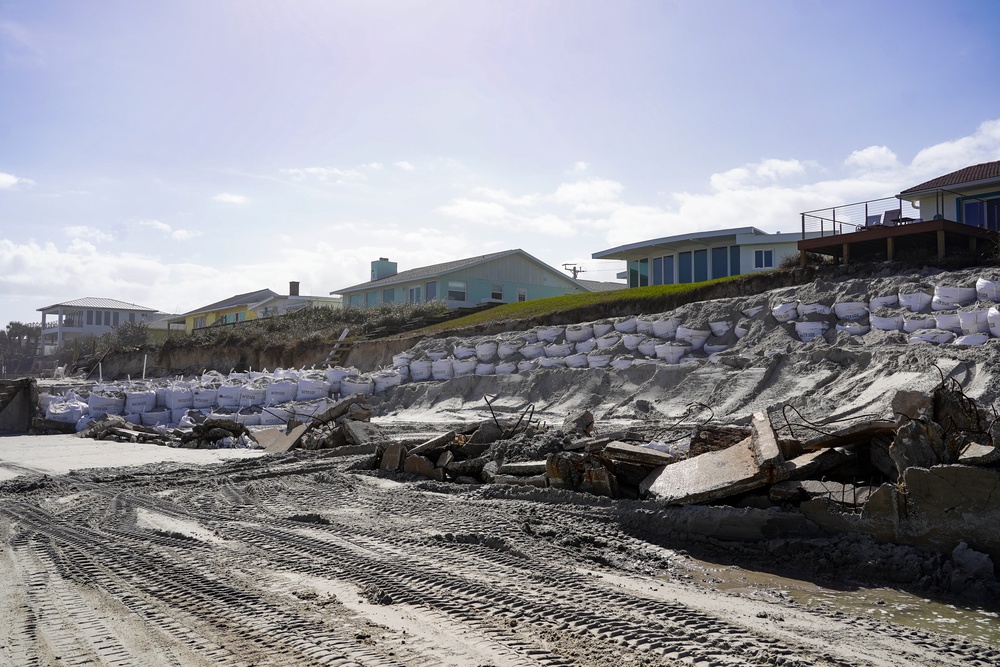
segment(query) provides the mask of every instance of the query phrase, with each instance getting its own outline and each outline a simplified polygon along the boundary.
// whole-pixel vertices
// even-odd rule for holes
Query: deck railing
[[[911,203],[896,197],[887,197],[878,199],[853,203],[801,213],[802,239],[814,236],[828,236],[851,232],[885,222],[897,225],[899,220],[908,221],[920,219],[921,213]],[[892,220],[885,221],[888,213]]]

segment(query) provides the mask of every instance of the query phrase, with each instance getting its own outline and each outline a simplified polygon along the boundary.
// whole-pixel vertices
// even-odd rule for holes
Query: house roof
[[[49,306],[37,309],[41,312],[52,310],[61,307],[65,307],[108,310],[119,310],[141,312],[157,312],[155,308],[150,308],[109,298],[101,298],[87,297],[71,301],[54,304]]]
[[[376,289],[402,283],[426,279],[473,267],[503,257],[516,254],[521,254],[540,265],[545,267],[572,283],[581,283],[567,276],[563,276],[560,272],[520,249],[513,249],[504,251],[416,268],[401,272],[378,280],[362,283],[330,292],[330,294],[343,294],[360,290]]]
[[[269,297],[278,296],[276,293],[269,289],[263,289],[234,296],[222,300],[184,313],[183,316],[187,316],[205,312],[209,312],[231,308],[243,305],[249,305],[263,300]]]
[[[627,288],[629,286],[626,283],[605,281],[596,281],[590,280],[578,279],[576,281],[592,292],[613,291]]]
[[[971,166],[943,175],[902,191],[899,195],[905,195],[927,190],[944,189],[951,187],[984,183],[992,181],[1000,181],[1000,161],[994,161]]]
[[[591,258],[598,259],[619,259],[622,254],[649,247],[661,246],[684,242],[696,242],[728,236],[753,235],[768,235],[766,232],[755,227],[740,227],[676,235],[629,244],[593,253]]]

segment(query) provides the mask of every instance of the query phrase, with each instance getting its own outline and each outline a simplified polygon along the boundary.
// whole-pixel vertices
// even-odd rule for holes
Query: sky
[[[591,259],[592,253],[619,245],[683,233],[752,225],[770,232],[799,230],[801,211],[883,197],[965,166],[1000,159],[1000,7],[996,0],[834,0],[502,0],[365,2],[329,0],[0,0],[0,328],[10,321],[39,322],[41,307],[84,297],[112,298],[178,314],[233,295],[265,288],[287,294],[289,281],[300,281],[302,294],[323,295],[370,279],[370,261],[386,256],[402,270],[518,247],[554,267],[575,263],[589,280],[614,280],[624,263]]]

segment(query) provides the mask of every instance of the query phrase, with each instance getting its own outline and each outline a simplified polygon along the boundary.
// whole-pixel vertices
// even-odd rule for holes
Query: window
[[[129,321],[130,323],[134,323],[136,321],[135,318],[136,314],[134,312],[130,312],[129,315]]]
[[[363,305],[362,296],[361,294],[355,294],[350,296],[350,306],[355,307],[360,307]]]
[[[503,285],[493,284],[491,290],[491,300],[503,300]]]
[[[120,313],[116,310],[113,314],[112,326],[116,327],[119,326],[120,320]]]
[[[754,268],[756,269],[773,268],[773,250],[754,250]]]
[[[199,316],[194,318],[193,328],[204,328],[206,325],[206,316]]]
[[[370,307],[378,305],[378,292],[368,292],[365,296],[365,306]]]
[[[448,288],[447,299],[455,301],[466,301],[467,293],[467,285],[465,281],[448,281]]]
[[[688,251],[678,253],[678,282],[683,284],[692,282],[692,252]]]
[[[435,300],[437,297],[437,281],[431,281],[426,283],[426,300],[429,301]]]
[[[109,311],[104,311],[103,315],[104,325],[105,326],[111,326],[111,312]]]
[[[693,259],[694,263],[694,282],[700,282],[708,280],[708,253],[707,249],[694,251]]]
[[[523,302],[527,300],[527,288],[517,288],[517,302]]]
[[[86,324],[89,325],[93,325],[94,323],[94,311],[90,310],[86,310]]]
[[[421,302],[421,294],[422,290],[421,287],[411,287],[408,291],[408,303],[416,304]]]
[[[394,303],[394,288],[390,288],[383,290],[382,295],[382,303]]]
[[[963,223],[970,225],[996,231],[1000,230],[1000,198],[986,199],[977,199],[973,201],[967,201],[963,203]]]
[[[727,246],[722,247],[712,248],[711,253],[711,275],[712,279],[725,277],[730,275],[728,267],[729,252]]]

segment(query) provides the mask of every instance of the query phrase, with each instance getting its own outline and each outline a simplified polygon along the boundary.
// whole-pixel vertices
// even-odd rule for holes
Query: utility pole
[[[585,269],[576,265],[576,264],[565,263],[561,266],[569,272],[572,273],[572,277],[575,279],[577,278],[578,274],[586,271]]]

